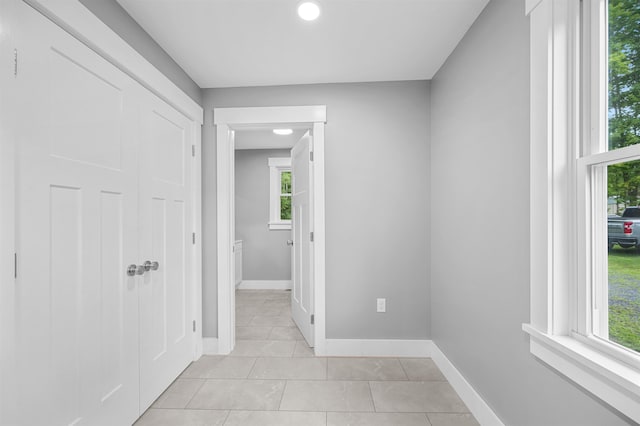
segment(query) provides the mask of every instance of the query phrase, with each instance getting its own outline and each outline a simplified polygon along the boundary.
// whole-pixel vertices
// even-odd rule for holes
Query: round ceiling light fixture
[[[287,135],[291,135],[293,132],[293,130],[291,129],[273,129],[273,133],[277,135],[283,135],[283,136]]]
[[[316,1],[312,0],[306,0],[299,3],[297,10],[298,14],[301,19],[308,21],[312,21],[318,18],[320,14],[320,6]]]

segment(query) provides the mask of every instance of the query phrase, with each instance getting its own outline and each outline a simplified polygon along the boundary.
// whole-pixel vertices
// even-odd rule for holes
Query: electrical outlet
[[[384,298],[378,298],[377,301],[377,311],[378,313],[382,313],[386,312],[386,299]]]

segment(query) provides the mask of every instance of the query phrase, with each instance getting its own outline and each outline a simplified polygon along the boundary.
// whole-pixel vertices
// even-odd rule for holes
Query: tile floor
[[[135,426],[375,426],[478,426],[477,422],[435,365],[430,359],[384,358],[353,358],[315,357],[291,319],[290,292],[239,290],[236,295],[237,348],[228,356],[205,356],[190,365],[158,399]]]

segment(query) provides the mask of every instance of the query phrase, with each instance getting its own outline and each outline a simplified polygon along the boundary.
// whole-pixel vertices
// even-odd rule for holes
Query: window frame
[[[597,278],[606,278],[606,262],[594,261],[594,256],[607,247],[593,247],[593,241],[606,240],[606,212],[593,208],[593,201],[604,196],[596,191],[603,185],[597,181],[606,177],[592,166],[640,158],[640,146],[633,146],[606,152],[607,121],[606,112],[607,92],[607,33],[606,0],[529,0],[526,5],[530,17],[531,99],[530,179],[531,191],[530,254],[531,316],[529,324],[523,324],[523,330],[530,335],[530,350],[532,354],[635,421],[640,423],[640,356],[594,335],[593,330],[593,291]]]
[[[292,169],[290,157],[280,157],[278,158],[268,158],[268,164],[270,171],[270,176],[269,217],[268,226],[270,230],[291,230],[291,220],[281,220],[281,204],[280,200],[281,192],[281,173],[287,171],[291,171]]]

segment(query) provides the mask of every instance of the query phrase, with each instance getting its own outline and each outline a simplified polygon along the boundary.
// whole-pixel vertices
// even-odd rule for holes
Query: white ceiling
[[[280,135],[275,135],[272,130],[258,129],[260,130],[235,130],[235,150],[260,149],[291,149],[297,141],[301,139],[307,129],[294,129],[292,134],[284,136]]]
[[[117,0],[128,12],[202,88],[349,82],[393,81],[431,79],[458,43],[489,0],[319,0],[323,12],[317,21],[307,22],[298,18],[296,12],[297,0]]]

